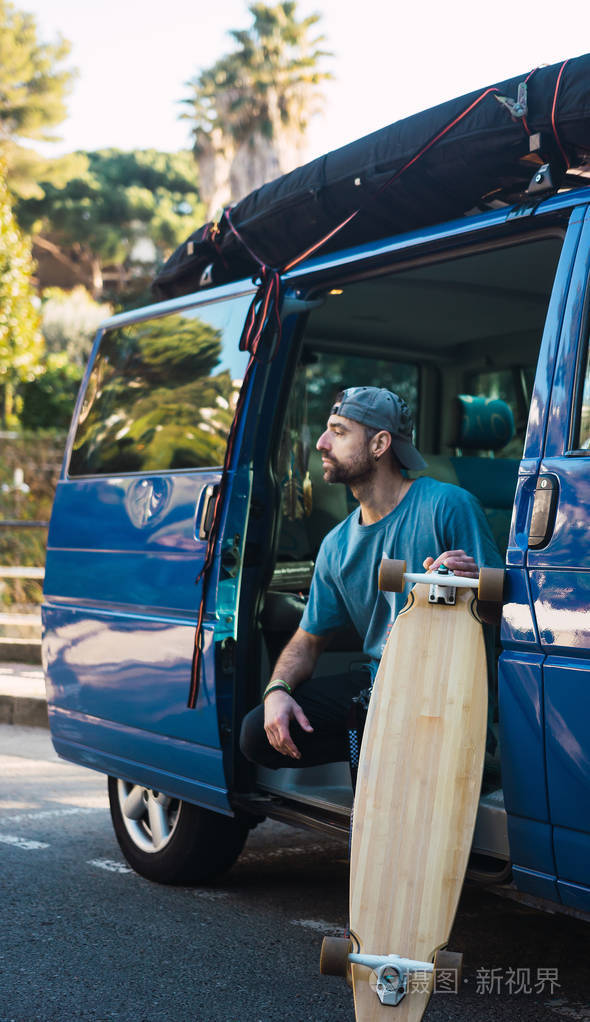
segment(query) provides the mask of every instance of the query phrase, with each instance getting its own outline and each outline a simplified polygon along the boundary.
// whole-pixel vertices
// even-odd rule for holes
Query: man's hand
[[[435,559],[429,556],[424,560],[423,565],[426,571],[436,571],[439,566],[443,564],[457,576],[476,578],[480,575],[478,566],[472,557],[462,550],[453,550],[442,553]]]
[[[264,705],[264,725],[268,741],[275,750],[294,759],[300,759],[301,755],[291,737],[289,727],[291,719],[295,718],[303,730],[309,732],[313,732],[313,728],[297,701],[285,691],[275,690],[266,697]]]

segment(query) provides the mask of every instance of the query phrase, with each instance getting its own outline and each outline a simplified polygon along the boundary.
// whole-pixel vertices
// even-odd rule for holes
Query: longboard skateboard
[[[407,582],[415,584],[389,635],[374,684],[361,747],[352,828],[350,882],[350,938],[324,938],[320,968],[323,973],[346,975],[353,985],[356,1022],[420,1022],[435,984],[449,992],[458,990],[461,956],[445,952],[463,883],[475,824],[484,761],[488,698],[486,659],[481,623],[476,610],[477,599],[501,603],[504,573],[501,569],[482,568],[479,579],[466,579],[441,571],[422,575],[405,573],[405,562],[383,559],[378,585],[386,592],[401,592]]]

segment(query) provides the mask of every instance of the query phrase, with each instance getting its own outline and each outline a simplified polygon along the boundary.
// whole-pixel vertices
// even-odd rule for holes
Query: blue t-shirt
[[[415,480],[397,507],[377,523],[360,525],[358,508],[325,537],[318,553],[308,602],[301,621],[301,628],[318,636],[352,623],[363,640],[363,650],[371,658],[373,674],[381,657],[392,624],[392,611],[387,596],[378,589],[378,569],[383,556],[405,560],[408,572],[424,572],[423,563],[427,556],[435,558],[446,550],[464,549],[480,565],[502,567],[502,562],[481,506],[475,497],[462,488],[425,477]],[[395,614],[399,613],[407,599],[407,590],[395,595]]]

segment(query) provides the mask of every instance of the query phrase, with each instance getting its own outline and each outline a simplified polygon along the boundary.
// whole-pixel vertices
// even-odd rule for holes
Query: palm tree
[[[322,95],[320,84],[332,75],[320,67],[321,61],[331,55],[321,47],[325,36],[313,32],[321,16],[314,14],[299,20],[296,11],[296,0],[283,0],[273,7],[258,1],[248,7],[254,21],[249,29],[230,31],[236,48],[188,82],[192,95],[183,101],[191,110],[183,115],[193,122],[194,154],[199,167],[201,196],[211,214],[228,201],[239,198],[261,184],[293,168],[303,161],[307,127],[311,117],[321,109]]]

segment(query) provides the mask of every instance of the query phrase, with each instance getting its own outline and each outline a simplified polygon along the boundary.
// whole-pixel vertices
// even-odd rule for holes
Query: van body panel
[[[540,647],[535,621],[533,616],[529,590],[525,573],[516,568],[509,567],[506,571],[505,594],[501,625],[501,641],[503,649],[515,649],[521,652],[526,651],[539,651]]]
[[[128,615],[121,611],[97,612],[93,607],[61,608],[46,607],[46,628],[49,634],[47,653],[52,665],[48,675],[48,692],[50,703],[66,710],[123,725],[214,746],[219,742],[216,724],[214,678],[210,677],[211,686],[201,685],[198,720],[186,708],[194,639],[195,623],[152,618],[140,614]]]
[[[568,657],[580,657],[587,662],[590,654],[590,571],[562,570],[533,569],[530,573],[531,590],[542,649],[552,655],[561,653]],[[580,555],[579,549],[574,559],[576,562]]]
[[[196,518],[204,488],[219,483],[220,471],[211,471],[70,479],[57,484],[54,506],[55,510],[49,530],[45,590],[47,598],[58,593],[60,599],[87,597],[93,601],[155,607],[162,606],[186,609],[195,607],[195,566],[203,560],[207,542],[199,539]],[[94,573],[109,556],[123,553],[128,554],[131,563],[137,555],[171,558],[179,561],[178,576],[172,584],[172,593],[156,579],[134,573],[129,579],[125,572],[112,573],[112,566],[96,579]],[[78,577],[70,568],[63,567],[63,556],[70,552],[83,560],[86,554],[94,563],[85,565]],[[92,578],[92,591],[88,592],[88,578]]]
[[[586,832],[569,828],[568,829],[557,826],[553,828],[553,839],[558,876],[565,881],[584,886],[590,895],[590,886],[587,882],[588,872],[587,858],[588,850],[588,836]],[[580,820],[580,824],[587,828],[587,813]]]
[[[525,869],[514,865],[512,869],[513,878],[518,890],[523,893],[531,895],[536,898],[540,898],[560,904],[559,886],[554,876],[548,875]]]
[[[509,815],[508,820],[508,827],[511,856],[515,864],[526,863],[526,868],[544,874],[554,876],[556,872],[552,836],[552,827],[547,823],[543,823],[515,815]]]
[[[502,781],[506,811],[509,815],[549,823],[549,814],[546,787],[545,764],[544,710],[542,684],[542,655],[526,652],[517,652],[510,650],[502,653],[499,663],[499,701],[500,745],[502,757]]]
[[[559,881],[557,887],[560,899],[562,904],[570,908],[583,912],[590,913],[590,891],[588,888],[573,884]]]
[[[172,796],[219,811],[226,815],[232,815],[225,788],[217,786],[216,781],[222,776],[221,751],[194,742],[178,741],[156,732],[150,733],[88,716],[53,708],[49,712],[53,740],[57,753],[64,758],[107,774],[163,791]]]
[[[586,832],[587,854],[590,853],[590,750],[588,740],[590,732],[590,663],[573,659],[552,657],[544,664],[548,783],[551,819],[554,825],[567,827]],[[575,878],[581,882],[590,882],[590,865],[587,861],[585,876]]]

